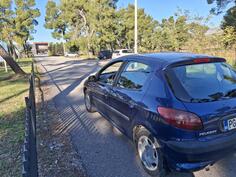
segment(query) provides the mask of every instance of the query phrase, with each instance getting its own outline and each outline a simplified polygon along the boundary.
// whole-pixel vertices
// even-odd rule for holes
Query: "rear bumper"
[[[182,171],[184,170],[195,171],[205,167],[224,157],[226,155],[233,152],[236,148],[236,132],[235,132],[230,135],[225,136],[206,141],[167,141],[166,143],[165,150],[165,154],[167,154],[167,159],[175,169]]]
[[[191,154],[208,153],[214,151],[218,151],[224,149],[230,148],[234,146],[236,146],[236,133],[233,133],[233,134],[219,138],[207,141],[169,141],[167,142],[167,146],[171,148],[173,150],[182,153]]]

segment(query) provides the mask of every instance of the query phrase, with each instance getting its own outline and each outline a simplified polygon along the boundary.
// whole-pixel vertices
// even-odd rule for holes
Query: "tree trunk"
[[[2,46],[1,44],[0,47],[0,55],[7,63],[16,74],[25,75],[25,73],[19,66],[16,62],[7,52]]]
[[[119,48],[121,48],[121,42],[117,39],[116,38],[117,45],[118,43]]]
[[[23,44],[23,48],[25,57],[29,58],[28,57],[26,46],[27,45]]]
[[[29,51],[28,50],[27,41],[24,41],[23,47],[24,51],[26,57],[29,58]]]
[[[12,48],[13,46],[13,55],[15,60],[18,60],[18,56],[16,52],[15,46],[13,44]]]
[[[15,50],[15,47],[12,41],[10,41],[11,57],[12,55],[15,61],[16,60],[17,60],[18,57]]]
[[[87,45],[87,50],[89,58],[92,58],[91,49],[90,40],[88,38],[87,42],[88,40]]]
[[[111,41],[110,44],[111,51],[114,51],[113,43]]]
[[[13,52],[12,47],[8,44],[7,46],[9,55],[12,56],[13,56]]]

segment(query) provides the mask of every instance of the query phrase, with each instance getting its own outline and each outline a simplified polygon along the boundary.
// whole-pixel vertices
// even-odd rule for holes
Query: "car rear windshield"
[[[204,102],[215,101],[221,99],[227,99],[236,96],[236,73],[234,69],[230,66],[223,62],[216,63],[205,63],[189,65],[179,66],[168,69],[166,73],[167,78],[171,88],[177,98],[183,101],[188,102]]]

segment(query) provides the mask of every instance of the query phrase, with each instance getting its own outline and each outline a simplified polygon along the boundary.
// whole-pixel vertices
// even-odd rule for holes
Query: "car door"
[[[112,108],[109,113],[113,120],[119,127],[125,131],[127,130],[132,120],[134,114],[139,107],[141,101],[145,91],[147,87],[147,81],[151,74],[151,67],[147,64],[141,62],[131,61],[125,65],[117,78],[117,80],[114,86],[110,89],[109,100],[109,104]]]
[[[92,88],[94,88],[93,99],[95,105],[99,112],[103,114],[103,115],[107,117],[108,116],[107,109],[109,103],[108,102],[108,96],[109,94],[115,79],[116,75],[123,63],[123,61],[116,61],[118,62],[114,62],[105,67],[99,72],[97,76],[97,80],[95,86]]]

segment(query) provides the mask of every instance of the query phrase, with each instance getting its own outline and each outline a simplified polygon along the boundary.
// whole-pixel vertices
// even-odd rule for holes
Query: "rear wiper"
[[[228,97],[235,97],[236,95],[236,89],[233,89],[229,91],[223,96]]]
[[[196,99],[192,98],[190,101],[190,102],[195,103],[201,103],[215,101],[212,99],[206,99],[208,98],[202,99]]]
[[[207,95],[211,98],[215,100],[219,100],[220,98],[224,97],[224,93],[222,92],[216,92],[216,93],[209,95]]]
[[[220,99],[223,99],[229,97],[236,96],[236,89],[232,90],[228,92],[225,94],[222,92],[217,92],[213,94],[207,96],[210,98],[197,99],[193,98],[190,100],[190,102],[197,103],[209,102],[216,101]]]

